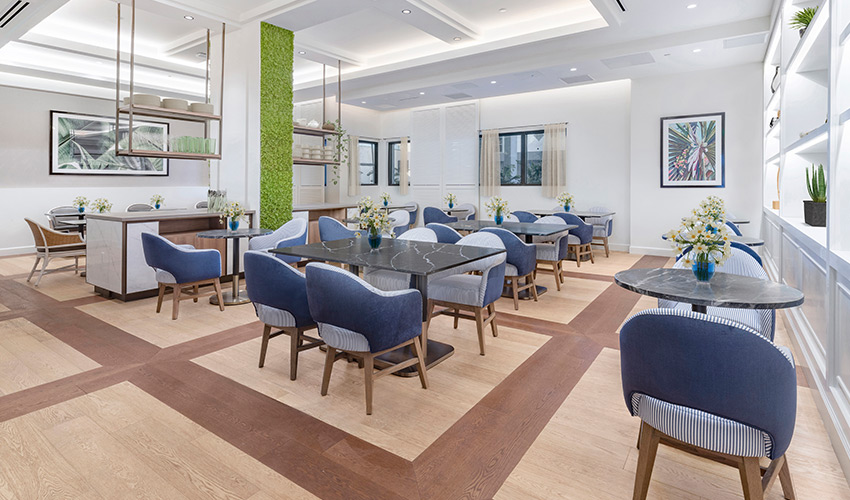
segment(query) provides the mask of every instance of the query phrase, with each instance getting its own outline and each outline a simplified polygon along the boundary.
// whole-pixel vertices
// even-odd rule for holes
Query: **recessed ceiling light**
[[[702,49],[698,48],[694,49],[693,50],[694,53],[698,53],[701,52]]]
[[[494,80],[489,83],[493,84],[495,84],[498,82]]]
[[[361,101],[361,104],[365,104],[368,102],[364,101]]]
[[[411,10],[407,9],[403,9],[401,12],[404,14],[411,14]]]
[[[687,9],[693,9],[697,7],[697,4],[689,4],[688,6],[687,4]]]
[[[194,17],[190,15],[183,15],[184,19],[189,20],[194,20]]]
[[[423,92],[419,92],[419,95],[425,95],[425,94],[424,90]]]
[[[569,69],[571,70],[569,71],[573,72],[577,71],[577,68],[575,67],[573,67]]]
[[[302,50],[297,53],[300,55],[305,55],[306,53],[307,52]]]
[[[497,11],[500,13],[504,13],[507,12],[507,9],[505,8],[501,8]]]
[[[456,41],[460,41],[463,39],[460,37],[454,37],[453,40]]]

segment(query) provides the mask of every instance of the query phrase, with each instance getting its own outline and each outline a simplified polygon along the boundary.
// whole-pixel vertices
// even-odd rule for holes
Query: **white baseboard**
[[[652,247],[647,247],[629,246],[629,253],[647,255],[667,257],[673,257],[672,250],[668,247],[664,248]]]
[[[23,246],[21,247],[14,247],[0,248],[0,256],[8,256],[30,254],[35,253],[35,249],[34,246]]]

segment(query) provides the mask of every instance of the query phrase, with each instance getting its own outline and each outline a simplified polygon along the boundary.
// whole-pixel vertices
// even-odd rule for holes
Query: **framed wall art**
[[[708,114],[679,116],[661,118],[661,170],[660,181],[661,187],[725,187],[725,112]]]

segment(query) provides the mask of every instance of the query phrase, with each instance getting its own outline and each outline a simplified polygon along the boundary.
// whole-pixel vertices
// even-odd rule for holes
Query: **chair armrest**
[[[174,276],[178,283],[187,283],[197,281],[212,279],[221,276],[221,255],[219,251],[215,249],[186,249],[177,247],[172,254],[168,256],[169,262],[169,269],[163,269],[169,272]]]
[[[46,246],[50,248],[65,245],[76,245],[85,243],[79,234],[73,233],[65,233],[42,227],[41,229],[45,242]]]

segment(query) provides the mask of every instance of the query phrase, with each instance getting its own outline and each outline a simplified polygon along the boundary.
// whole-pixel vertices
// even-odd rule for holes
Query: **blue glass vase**
[[[370,233],[368,237],[368,241],[370,248],[374,250],[379,248],[382,240],[382,234],[379,233],[375,234]]]
[[[503,223],[504,217],[501,215],[497,215],[494,217],[496,225],[500,225]]]
[[[454,203],[453,202],[449,202],[448,204],[448,208],[451,209],[454,207]]]
[[[692,266],[692,270],[697,280],[703,282],[708,282],[713,276],[715,272],[715,262],[695,262]]]
[[[79,213],[84,213],[85,209],[85,206],[79,206],[78,209]]]
[[[231,231],[235,231],[238,230],[239,225],[240,221],[237,219],[231,218],[229,222],[229,227]]]
[[[160,209],[160,206],[162,206],[158,203],[155,204],[155,209],[158,209],[156,210]]]
[[[384,207],[387,207],[389,202],[388,200],[383,200],[383,203]]]
[[[564,208],[565,212],[569,212],[571,207],[568,203],[567,205],[564,205]]]

